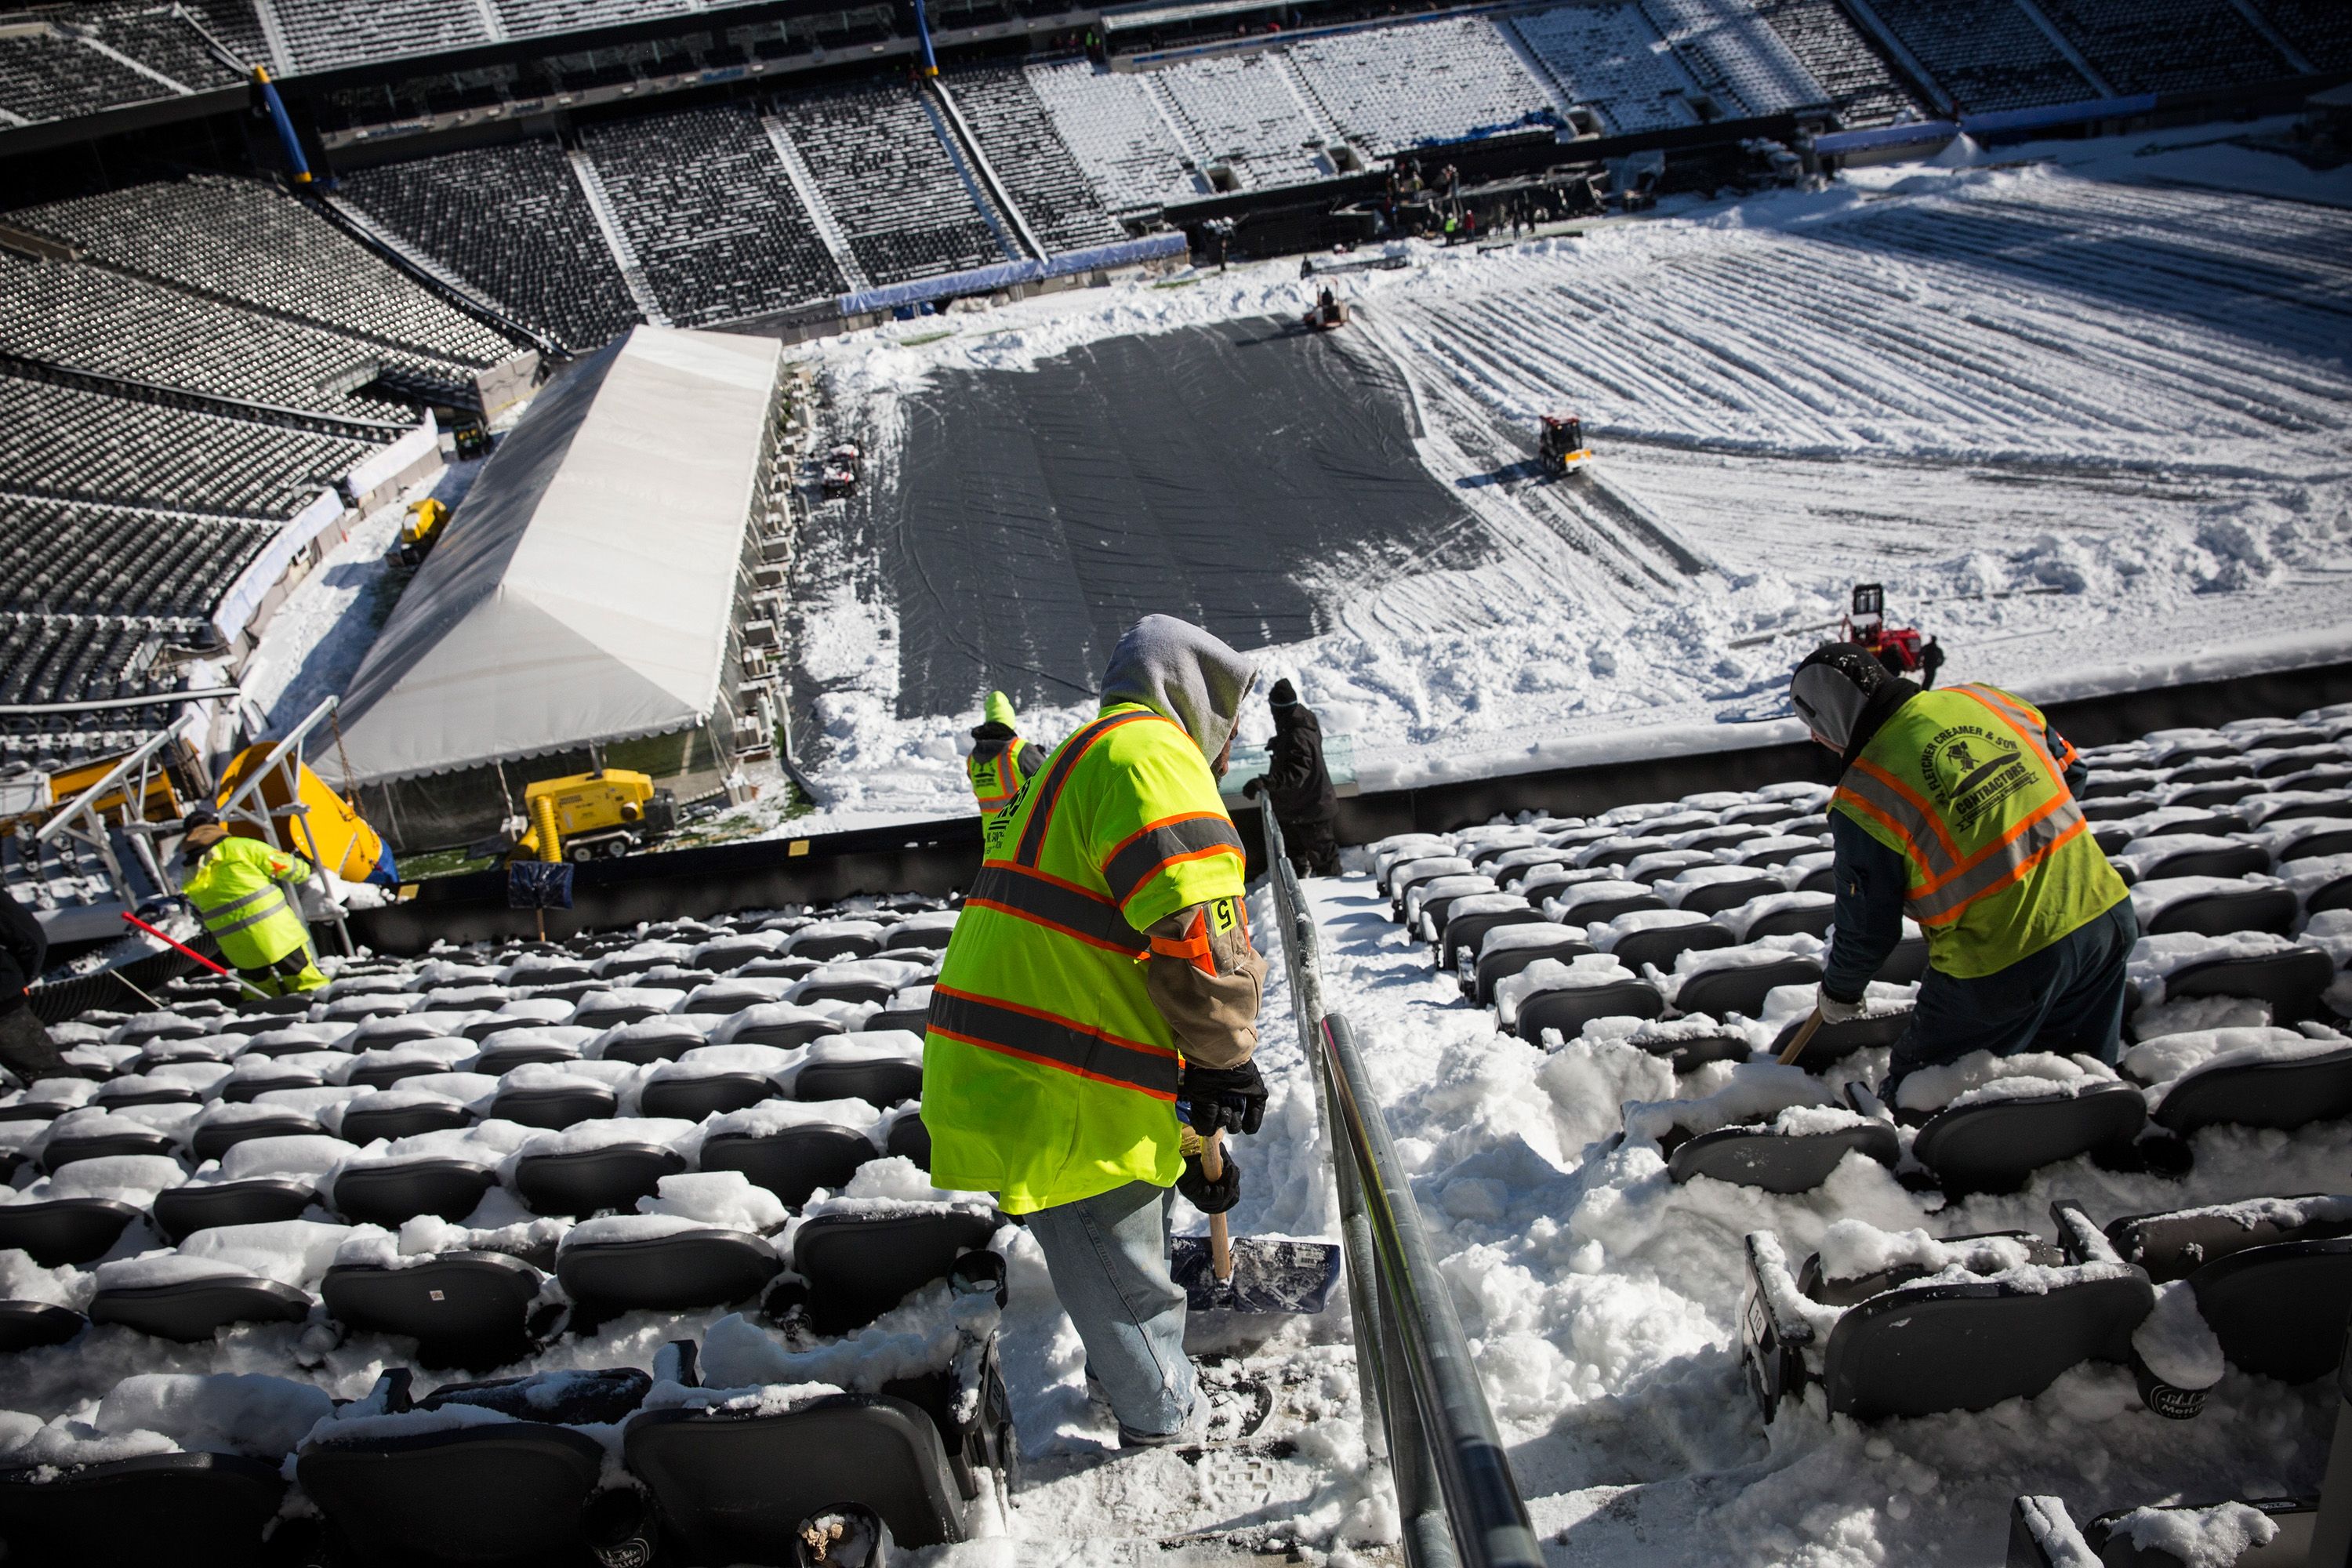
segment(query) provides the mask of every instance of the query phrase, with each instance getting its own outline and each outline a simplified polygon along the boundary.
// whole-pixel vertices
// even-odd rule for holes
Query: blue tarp
[[[568,862],[516,861],[508,866],[508,908],[512,909],[569,909],[572,907],[573,867]]]
[[[1972,137],[2017,132],[2103,120],[2128,118],[2152,112],[2158,103],[2155,93],[2129,96],[1968,115],[1961,117],[1960,128]]]
[[[1875,149],[1948,142],[1959,132],[1959,126],[1952,121],[1939,121],[1899,124],[1866,130],[1825,132],[1815,139],[1815,150],[1824,155],[1838,155]]]
[[[1153,259],[1189,253],[1189,245],[1183,234],[1174,232],[1051,256],[1045,261],[1024,260],[890,285],[840,296],[837,303],[844,317],[886,311],[930,300],[993,291],[1024,282],[1108,268],[1136,265]]]

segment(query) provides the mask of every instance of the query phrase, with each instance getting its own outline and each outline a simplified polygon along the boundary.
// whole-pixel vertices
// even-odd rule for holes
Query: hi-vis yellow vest
[[[2083,926],[2129,895],[2098,847],[2062,776],[2076,753],[2049,754],[2044,715],[2013,695],[1985,686],[1962,686],[1916,696],[1887,721],[1843,777],[1831,805],[1906,860],[1910,874],[1905,909],[1927,935],[1931,966],[1959,979],[1979,977],[2002,970]]]
[[[1147,926],[1186,907],[1243,893],[1244,854],[1200,748],[1179,725],[1138,703],[1120,703],[1075,732],[984,826],[984,858],[933,985],[924,1059],[922,1115],[932,1140],[931,1179],[941,1187],[996,1192],[1005,1212],[1018,1214],[1075,1202],[1139,1180],[1169,1186],[1181,1170],[1175,1111],[1181,1058],[1172,1032],[1146,993]]]
[[[309,878],[312,868],[299,857],[247,837],[231,836],[206,852],[182,890],[233,968],[261,969],[308,945],[309,934],[289,885]]]
[[[976,750],[967,760],[967,775],[983,816],[992,816],[1008,805],[1023,781],[1018,763],[1026,740],[1017,735],[1005,742],[992,756],[984,760]]]

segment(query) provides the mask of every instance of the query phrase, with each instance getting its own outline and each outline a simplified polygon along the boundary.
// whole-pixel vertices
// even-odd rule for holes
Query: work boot
[[[304,994],[319,989],[329,984],[328,977],[312,963],[309,963],[298,973],[287,980],[280,994],[287,995]]]
[[[1211,1447],[1236,1442],[1255,1435],[1272,1412],[1273,1394],[1266,1383],[1252,1374],[1238,1372],[1220,1381],[1198,1380],[1193,1405],[1185,1422],[1172,1433],[1140,1434],[1120,1426],[1122,1447]]]

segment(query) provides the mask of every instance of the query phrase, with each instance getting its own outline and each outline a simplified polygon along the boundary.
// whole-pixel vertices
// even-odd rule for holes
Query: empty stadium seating
[[[1913,90],[1834,0],[1750,0],[1754,13],[1775,31],[1827,97],[1843,126],[1857,129],[1873,129],[1923,116]]]
[[[2179,91],[2228,87],[2290,75],[2287,63],[2235,7],[2218,0],[2039,0],[2044,12],[2113,89],[2120,93]]]
[[[1031,229],[1051,253],[1119,242],[1127,237],[1125,229],[1111,216],[1023,70],[1009,67],[981,67],[956,72],[945,80],[967,125]]]
[[[1595,6],[1571,5],[1515,16],[1507,23],[1570,101],[1597,109],[1612,131],[1623,133],[1695,123],[1701,118],[1693,103],[1699,87],[1637,4]]]
[[[1981,113],[2084,100],[2101,96],[2011,0],[1874,0],[1873,9],[1945,91],[1956,99],[1963,113]]]
[[[927,102],[902,81],[878,82],[776,96],[772,109],[810,172],[820,195],[867,278],[877,285],[993,265],[1013,258],[981,209]]]
[[[1440,20],[1303,40],[1286,51],[1299,79],[1327,118],[1348,141],[1373,156],[1383,157],[1421,145],[1546,127],[1559,120],[1558,108],[1488,19],[1479,17]]]
[[[1144,78],[1136,74],[1104,70],[1083,59],[1025,67],[1026,79],[1107,209],[1116,215],[1144,214],[1169,204],[1195,198],[1211,191],[1206,174],[1171,126]]]

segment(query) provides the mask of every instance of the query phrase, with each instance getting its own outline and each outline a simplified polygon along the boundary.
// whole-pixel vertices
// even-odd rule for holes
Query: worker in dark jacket
[[[1923,929],[1930,952],[1910,1026],[1892,1049],[1891,1079],[1983,1049],[2000,1057],[2034,1050],[2117,1059],[2128,959],[2138,934],[2127,889],[2097,845],[2072,794],[2087,772],[2074,750],[2037,709],[1999,688],[1970,684],[1931,693],[1887,673],[1866,647],[1839,642],[1810,655],[1791,679],[1791,704],[1820,743],[1841,754],[1841,781],[1827,813],[1834,848],[1834,927],[1817,1005],[1826,1024],[1860,1016],[1867,984],[1899,941],[1906,914]]]
[[[43,1079],[72,1076],[49,1036],[28,1005],[27,991],[42,973],[47,947],[47,938],[33,913],[23,907],[5,888],[0,888],[0,1063],[27,1085]]]
[[[1300,701],[1290,680],[1278,680],[1268,695],[1276,727],[1265,776],[1251,780],[1243,792],[1254,797],[1264,795],[1282,828],[1289,858],[1300,875],[1336,876],[1339,870],[1336,827],[1338,798],[1324,759],[1322,732],[1317,716]]]

